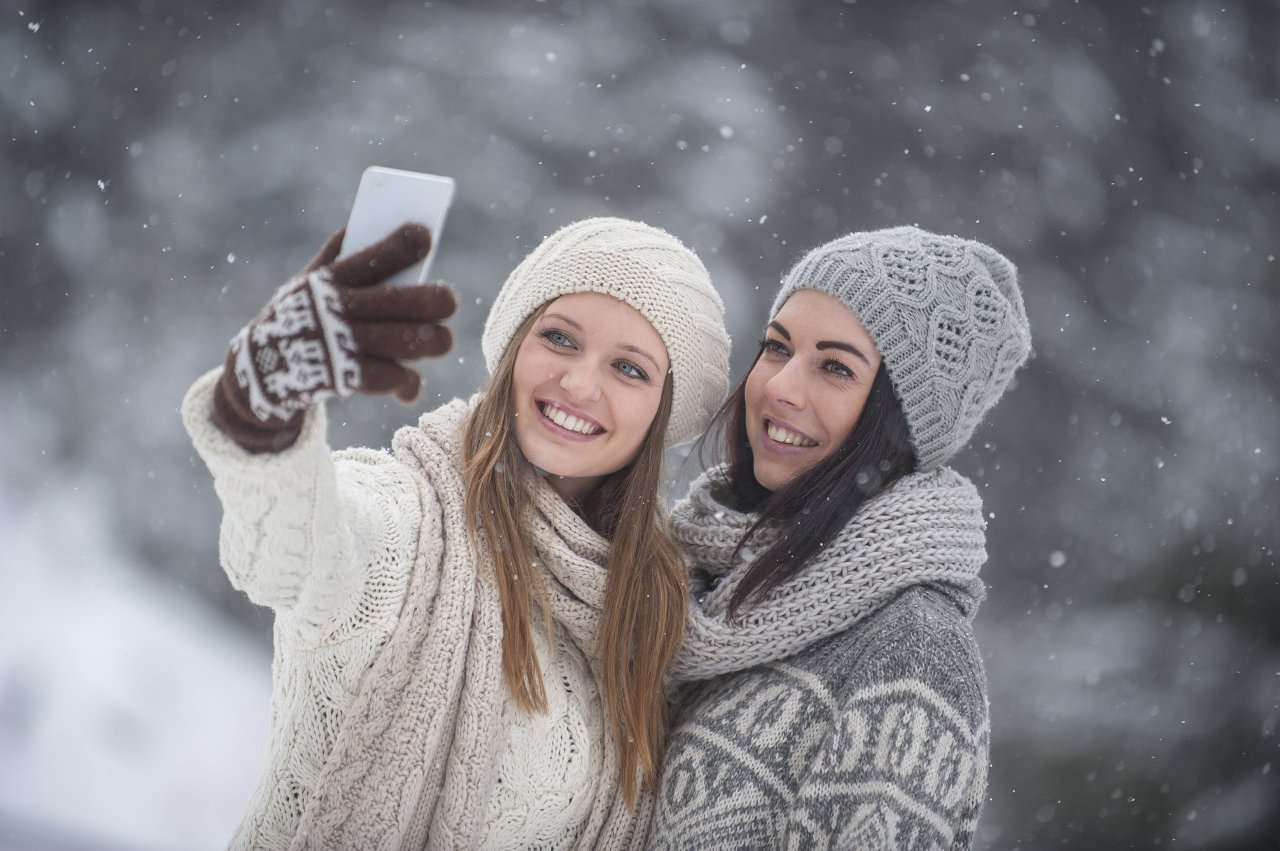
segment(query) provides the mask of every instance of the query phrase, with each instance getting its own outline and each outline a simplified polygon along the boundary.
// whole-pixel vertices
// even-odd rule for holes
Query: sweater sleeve
[[[830,730],[809,759],[784,827],[782,847],[884,849],[970,849],[986,790],[989,729],[985,679],[977,649],[970,636],[943,633],[921,644],[906,642],[877,647],[851,679],[861,685],[840,698]]]
[[[220,560],[233,586],[245,592],[253,602],[276,610],[278,623],[286,625],[302,643],[312,645],[340,640],[370,627],[385,630],[396,617],[415,553],[423,513],[418,485],[405,468],[387,454],[367,449],[331,453],[325,441],[326,419],[321,405],[307,411],[297,442],[279,453],[249,454],[219,430],[212,420],[213,392],[222,369],[215,369],[197,380],[182,403],[182,416],[196,450],[209,468],[224,512],[220,534]]]

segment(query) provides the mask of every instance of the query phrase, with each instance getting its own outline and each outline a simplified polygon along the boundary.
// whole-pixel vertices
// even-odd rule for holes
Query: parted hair
[[[673,396],[672,377],[668,373],[654,420],[633,463],[609,476],[577,509],[594,529],[609,540],[605,597],[597,644],[601,694],[610,733],[619,755],[621,785],[626,802],[634,806],[640,786],[655,787],[667,724],[667,705],[663,677],[683,638],[688,589],[682,552],[668,532],[658,494],[662,471],[662,456]],[[505,682],[520,707],[529,712],[547,712],[547,699],[532,637],[534,611],[541,613],[549,636],[553,623],[540,572],[524,569],[538,558],[524,515],[527,489],[535,473],[513,437],[513,375],[518,348],[545,309],[545,305],[523,321],[502,356],[481,399],[465,423],[463,437],[465,508],[469,535],[478,553],[486,543],[493,563],[503,619],[503,669]]]

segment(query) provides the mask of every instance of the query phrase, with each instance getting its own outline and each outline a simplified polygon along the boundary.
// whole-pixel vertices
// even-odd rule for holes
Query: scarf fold
[[[302,818],[292,850],[470,848],[477,845],[495,778],[498,750],[503,742],[502,713],[508,694],[502,671],[502,611],[488,553],[475,554],[467,537],[461,458],[462,427],[478,396],[467,402],[456,400],[422,416],[418,426],[399,429],[392,443],[397,460],[420,473],[423,520],[401,616],[383,651],[365,676]],[[531,477],[527,518],[555,625],[566,630],[596,674],[595,641],[604,593],[608,542],[595,532],[540,477]],[[576,847],[634,848],[644,835],[636,826],[647,824],[651,800],[643,797],[635,812],[626,807],[620,791],[617,754],[611,736],[605,736],[595,800]]]
[[[692,564],[691,603],[685,641],[671,671],[675,680],[703,679],[790,657],[820,641],[845,630],[880,609],[906,587],[929,583],[943,583],[971,612],[984,593],[978,573],[986,559],[985,530],[980,496],[972,483],[949,467],[908,475],[865,504],[804,569],[755,605],[741,608],[738,619],[729,619],[728,606],[752,559],[778,539],[778,528],[761,528],[734,562],[734,550],[757,517],[722,505],[712,494],[713,482],[723,480],[723,466],[701,476],[672,511],[673,532]]]

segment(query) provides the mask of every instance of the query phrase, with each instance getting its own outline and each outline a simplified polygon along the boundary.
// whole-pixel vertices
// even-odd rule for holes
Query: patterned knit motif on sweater
[[[741,622],[730,621],[722,607],[725,591],[739,582],[745,566],[728,561],[741,529],[751,518],[723,507],[710,497],[705,477],[674,513],[676,535],[694,562],[693,586],[697,594],[684,664],[719,676],[684,684],[677,692],[674,725],[665,756],[649,847],[657,849],[961,849],[970,847],[985,791],[988,742],[986,678],[970,622],[984,591],[976,572],[982,561],[980,506],[970,485],[949,469],[909,477],[865,507],[817,562]],[[949,565],[938,561],[927,515],[949,504],[952,518],[933,525],[949,528]],[[712,646],[735,659],[736,668],[713,662]],[[868,546],[878,555],[878,577],[860,550]],[[772,632],[787,648],[782,653],[759,638]],[[804,617],[806,631],[791,630],[787,621]],[[883,547],[887,522],[896,546]]]
[[[621,801],[615,749],[602,732],[602,712],[591,659],[603,596],[607,545],[540,479],[532,486],[527,509],[555,623],[555,646],[535,636],[553,712],[532,718],[514,710],[501,676],[501,616],[493,583],[472,553],[461,518],[459,431],[468,406],[457,401],[423,417],[419,425],[396,433],[396,454],[361,449],[330,453],[324,442],[324,408],[308,410],[297,443],[281,453],[249,454],[232,443],[210,420],[217,369],[198,380],[183,402],[184,422],[209,469],[224,510],[221,539],[223,565],[235,586],[276,612],[270,739],[264,773],[231,847],[260,849],[435,848],[637,848],[652,802],[644,796],[634,812]]]

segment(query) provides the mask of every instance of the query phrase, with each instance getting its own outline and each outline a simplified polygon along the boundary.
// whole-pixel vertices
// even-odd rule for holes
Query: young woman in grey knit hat
[[[789,272],[775,301],[756,362],[717,417],[725,461],[698,480],[673,513],[674,533],[691,561],[693,602],[687,636],[672,670],[681,685],[661,778],[650,847],[662,849],[738,848],[953,849],[970,847],[985,792],[988,745],[987,681],[970,622],[983,595],[984,525],[979,495],[971,483],[946,465],[1006,388],[1031,351],[1029,329],[1012,263],[984,244],[907,227],[848,235],[813,250]]]
[[[685,568],[656,500],[663,448],[703,430],[727,389],[728,343],[720,300],[698,258],[670,234],[637,222],[602,217],[570,224],[546,239],[512,272],[488,315],[482,345],[492,379],[474,398],[449,402],[396,432],[390,453],[363,449],[329,452],[323,401],[361,391],[415,397],[420,379],[405,361],[449,350],[453,293],[436,286],[387,287],[384,279],[425,254],[430,236],[411,225],[369,250],[338,261],[341,233],[234,338],[225,366],[198,380],[183,403],[183,418],[223,505],[221,560],[233,584],[276,614],[270,737],[264,773],[231,847],[261,849],[640,848],[644,841],[667,723],[665,673],[681,636],[687,598]]]

